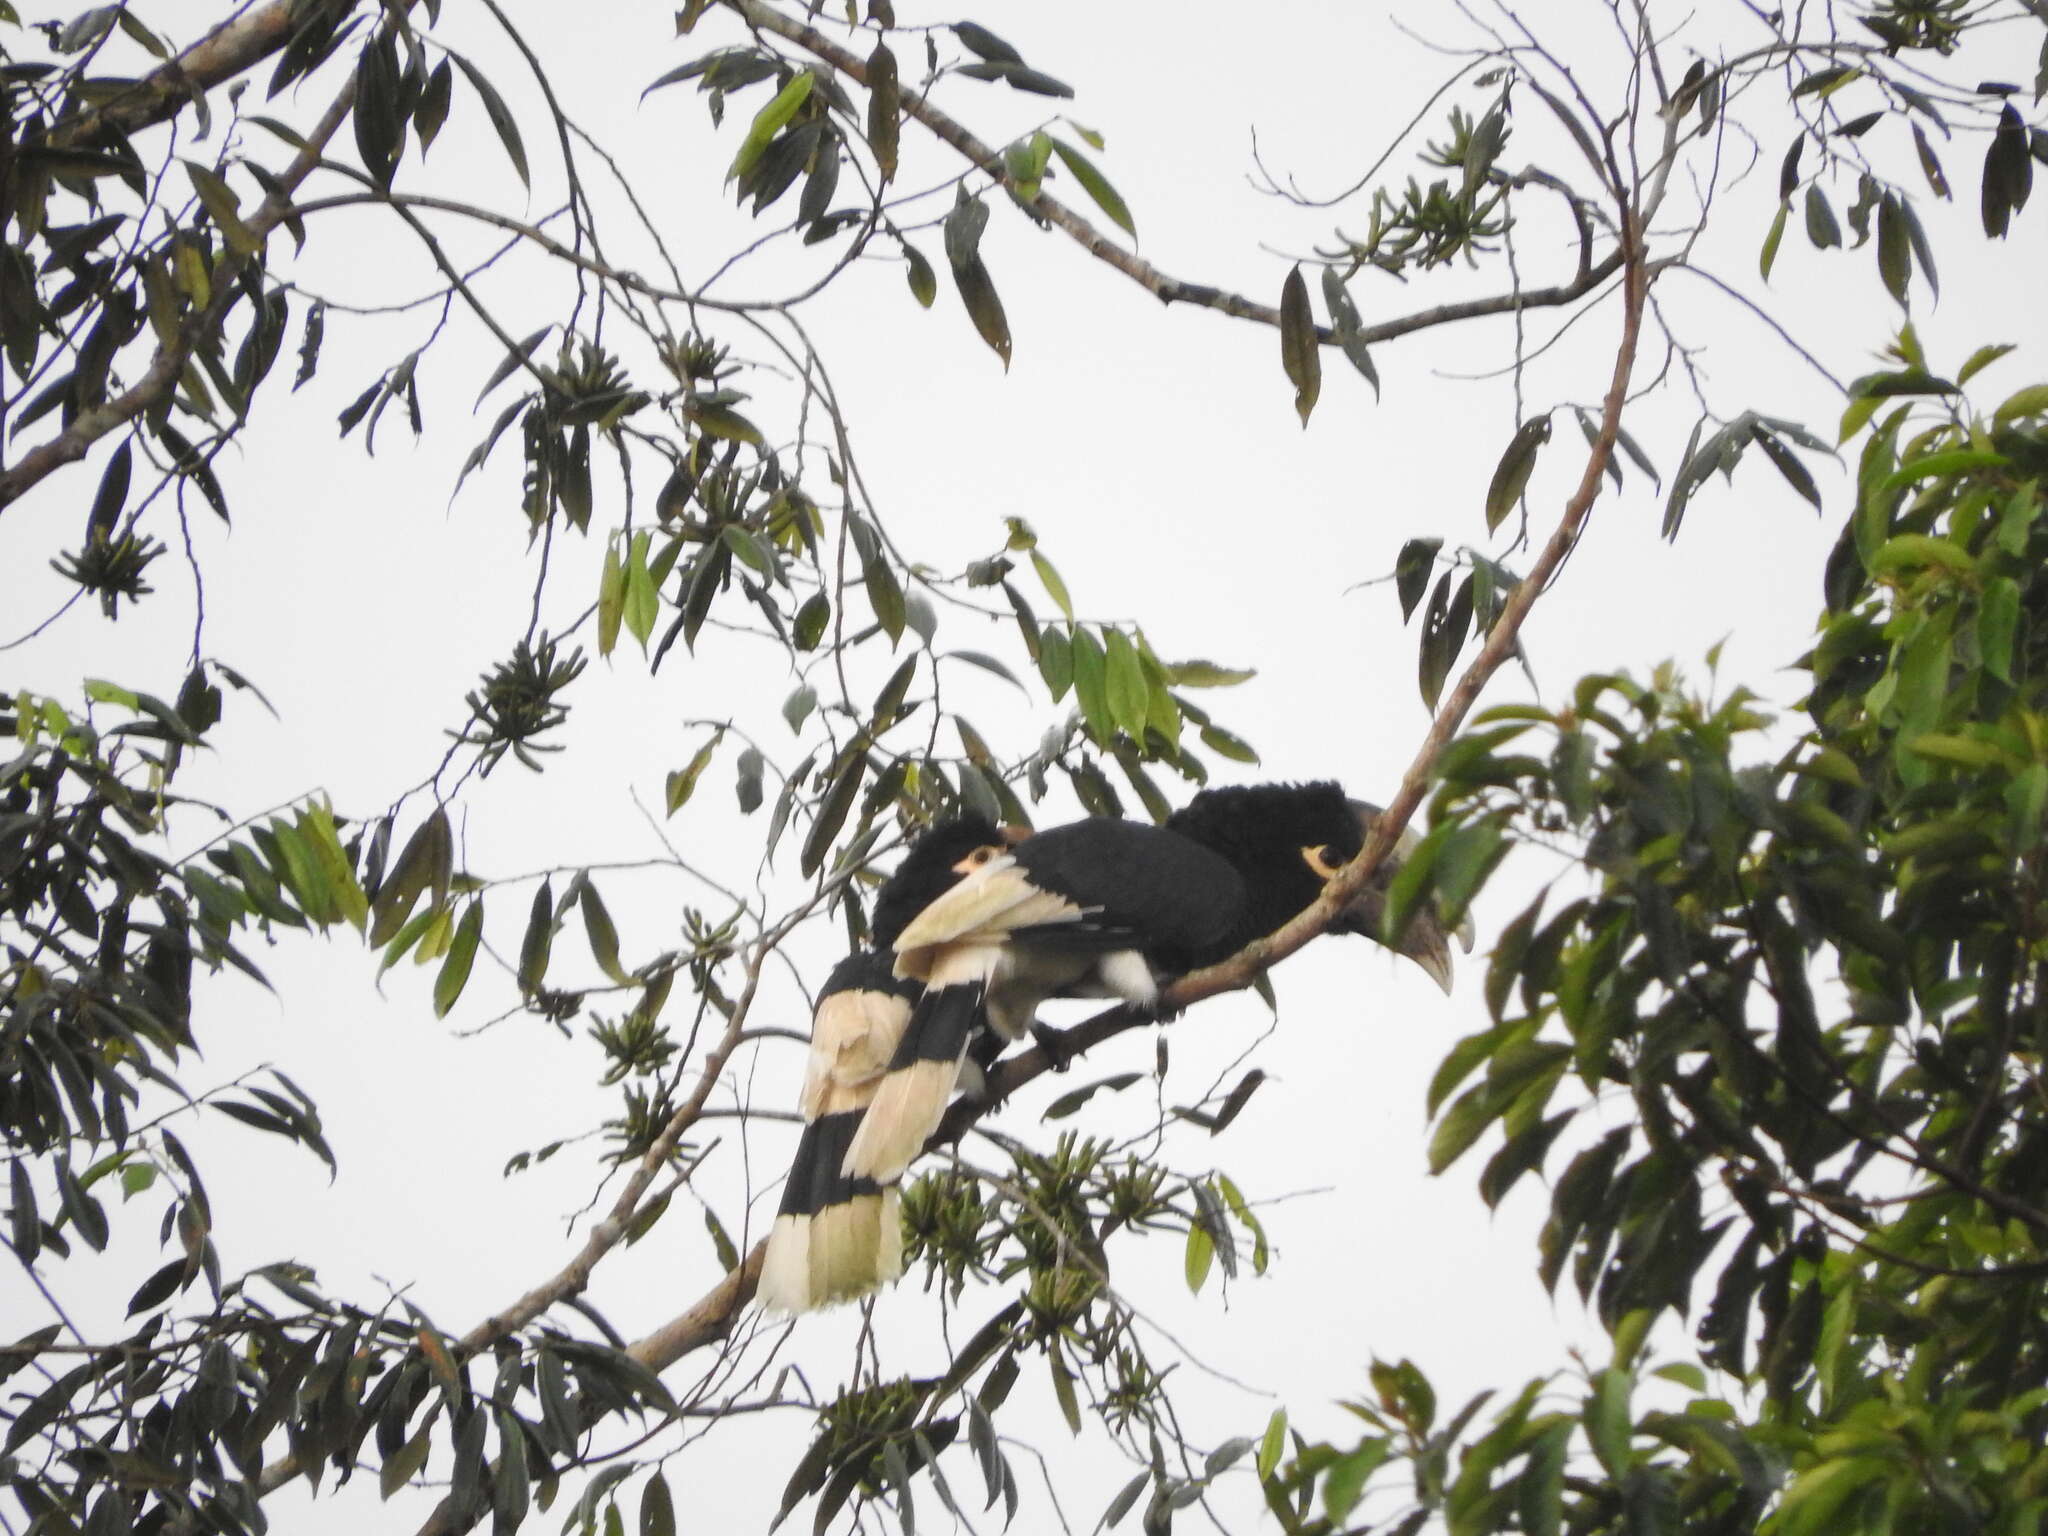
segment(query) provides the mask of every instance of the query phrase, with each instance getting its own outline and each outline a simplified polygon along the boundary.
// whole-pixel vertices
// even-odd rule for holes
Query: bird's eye
[[[988,845],[974,849],[953,866],[956,873],[967,874],[983,866],[996,856],[998,850]]]
[[[1347,860],[1334,845],[1304,846],[1300,853],[1308,867],[1321,878],[1326,880],[1334,876]]]

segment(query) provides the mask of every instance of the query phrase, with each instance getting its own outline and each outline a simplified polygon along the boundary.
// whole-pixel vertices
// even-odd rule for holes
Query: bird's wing
[[[1033,836],[940,895],[906,926],[897,942],[897,974],[927,979],[938,950],[953,944],[998,944],[1028,936],[1034,944],[1093,949],[1139,948],[1176,954],[1208,949],[1236,926],[1244,903],[1243,882],[1227,861],[1191,840],[1153,825],[1098,818],[1058,827]]]

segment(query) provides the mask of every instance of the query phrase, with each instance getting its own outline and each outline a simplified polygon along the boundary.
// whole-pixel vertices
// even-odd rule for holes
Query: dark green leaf
[[[1319,342],[1305,281],[1298,265],[1291,269],[1283,284],[1280,306],[1280,336],[1283,367],[1295,390],[1295,409],[1305,428],[1320,393],[1321,369]]]
[[[1542,447],[1551,436],[1551,420],[1547,414],[1526,420],[1515,433],[1497,465],[1489,485],[1485,504],[1488,532],[1495,531],[1522,497]]]

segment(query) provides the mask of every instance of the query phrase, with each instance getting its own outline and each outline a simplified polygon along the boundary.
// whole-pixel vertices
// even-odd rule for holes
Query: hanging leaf
[[[1280,333],[1283,368],[1295,389],[1295,408],[1304,429],[1320,394],[1321,368],[1318,338],[1305,281],[1298,265],[1291,269],[1283,284],[1280,306]]]
[[[1840,246],[1842,238],[1841,228],[1828,201],[1817,182],[1808,186],[1805,201],[1805,225],[1810,243],[1818,250]]]
[[[586,876],[579,876],[577,883],[578,902],[593,958],[607,977],[623,986],[629,979],[620,962],[618,933],[610,915],[595,887]]]
[[[1404,622],[1409,620],[1427,588],[1429,579],[1443,542],[1441,538],[1416,538],[1404,544],[1397,557],[1394,574]]]
[[[1880,275],[1886,289],[1903,308],[1909,305],[1908,291],[1911,273],[1911,255],[1906,225],[1901,215],[1897,198],[1890,192],[1881,197],[1878,207],[1877,256]]]
[[[1520,499],[1526,487],[1541,449],[1551,436],[1551,420],[1547,414],[1526,420],[1513,436],[1492,477],[1486,499],[1486,516],[1488,532],[1494,532]]]
[[[497,135],[523,186],[530,188],[531,182],[526,154],[516,121],[492,83],[459,54],[450,53],[476,92]]]
[[[1930,189],[1941,199],[1951,198],[1951,189],[1939,160],[1919,123],[1914,122],[1911,129],[1917,156]]]
[[[916,247],[904,242],[902,247],[907,261],[907,280],[914,297],[921,307],[929,309],[935,301],[937,293],[937,278],[929,262]]]
[[[1105,660],[1105,701],[1112,720],[1136,743],[1144,741],[1149,691],[1138,653],[1127,635],[1121,629],[1109,628],[1103,632]]]
[[[1135,239],[1136,233],[1134,220],[1124,200],[1093,163],[1073,147],[1056,138],[1050,140],[1052,149],[1103,213]]]
[[[1990,238],[2003,238],[2009,229],[2011,215],[2023,207],[2031,191],[2032,170],[2027,125],[2009,101],[2002,108],[1983,166],[1980,209],[1984,230]]]
[[[896,60],[884,41],[878,42],[867,62],[867,80],[870,96],[866,127],[868,144],[875,158],[880,179],[885,183],[895,177],[898,159],[901,100]]]
[[[672,815],[689,800],[722,739],[724,733],[721,728],[695,754],[686,766],[667,775],[665,787],[666,815]]]
[[[980,337],[1001,359],[1006,370],[1011,360],[1012,346],[1006,315],[990,275],[978,255],[973,255],[964,263],[952,266],[956,287]]]
[[[1794,490],[1811,504],[1817,512],[1824,510],[1820,491],[1811,473],[1786,444],[1771,433],[1760,429],[1756,432],[1754,440]]]
[[[522,995],[531,996],[539,991],[544,980],[550,956],[552,939],[556,928],[551,879],[543,879],[531,905],[528,924],[522,939],[517,979]]]
[[[1041,551],[1033,547],[1030,554],[1034,568],[1046,590],[1070,624],[1074,619],[1074,611],[1064,582],[1057,570]]]
[[[1017,50],[988,29],[971,20],[952,24],[952,29],[959,41],[971,51],[984,60],[1022,64],[1023,60]]]
[[[818,873],[854,803],[866,768],[865,752],[856,751],[849,754],[820,804],[816,819],[806,840],[800,858],[800,871],[807,878]]]
[[[1768,282],[1782,239],[1787,222],[1791,205],[1788,199],[1780,204],[1769,230],[1760,254],[1759,269],[1761,277]]]
[[[437,1018],[446,1016],[460,996],[470,974],[481,934],[483,911],[482,900],[474,899],[468,903],[435,982],[433,992],[434,1010]]]

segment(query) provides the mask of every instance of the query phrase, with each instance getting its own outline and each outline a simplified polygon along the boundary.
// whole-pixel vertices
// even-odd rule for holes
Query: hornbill
[[[1041,1001],[1053,996],[1115,998],[1151,1010],[1163,981],[1222,959],[1282,925],[1317,899],[1328,879],[1359,852],[1380,811],[1328,782],[1205,790],[1160,826],[1097,818],[1054,828],[983,858],[912,918],[894,940],[896,974],[924,987],[879,1083],[863,1087],[870,1101],[838,1169],[841,1177],[889,1185],[899,1178],[941,1120],[971,1040],[983,1024],[1010,1040],[1024,1033]],[[1448,990],[1451,954],[1441,925],[1427,912],[1412,921],[1398,946]],[[1381,878],[1345,908],[1330,929],[1379,938],[1387,884]]]
[[[756,1298],[772,1309],[794,1313],[866,1293],[901,1273],[900,1226],[896,1183],[846,1175],[841,1169],[863,1111],[891,1060],[923,985],[894,975],[892,944],[909,921],[954,883],[995,858],[1024,834],[970,815],[936,824],[916,842],[878,894],[871,921],[872,947],[849,955],[832,970],[816,1001],[811,1048],[799,1104],[805,1121],[764,1257]]]

